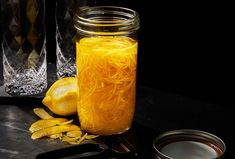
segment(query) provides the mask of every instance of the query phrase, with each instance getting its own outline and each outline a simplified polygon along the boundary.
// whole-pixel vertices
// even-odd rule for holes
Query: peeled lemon
[[[46,106],[54,113],[58,115],[65,116],[67,116],[72,115],[77,113],[77,82],[76,77],[65,77],[67,78],[62,78],[58,80],[54,83],[52,85],[47,92],[44,98],[43,99],[42,103]]]

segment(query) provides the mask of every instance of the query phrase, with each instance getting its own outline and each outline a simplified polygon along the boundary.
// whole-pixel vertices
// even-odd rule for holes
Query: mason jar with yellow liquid
[[[131,127],[135,110],[136,92],[137,50],[138,45],[137,36],[137,32],[139,28],[139,19],[138,14],[136,11],[126,8],[114,6],[98,6],[94,7],[86,7],[81,9],[77,14],[74,19],[75,28],[77,32],[76,47],[76,59],[77,69],[78,87],[77,110],[81,129],[90,133],[101,135],[110,135],[123,133]]]

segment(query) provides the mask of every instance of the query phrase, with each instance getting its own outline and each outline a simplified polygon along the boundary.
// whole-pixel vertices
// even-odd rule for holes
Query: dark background
[[[141,27],[138,33],[139,44],[138,63],[138,79],[137,81],[139,85],[144,85],[155,88],[162,91],[181,95],[206,102],[224,105],[224,107],[234,104],[232,93],[234,85],[233,70],[234,64],[232,55],[235,51],[231,46],[234,38],[231,34],[232,18],[231,19],[232,11],[230,8],[231,4],[223,3],[219,1],[207,2],[194,1],[190,2],[174,2],[166,1],[162,2],[156,1],[156,2],[144,0],[91,0],[87,0],[88,4],[95,5],[117,5],[131,8],[139,12],[140,17]],[[55,63],[55,23],[54,18],[55,4],[55,0],[46,0],[46,16],[47,40],[48,62]],[[3,72],[1,68],[0,73]]]
[[[95,5],[117,5],[131,8],[139,12],[140,16],[141,27],[138,34],[139,43],[138,72],[138,84],[145,85],[167,92],[179,94],[188,97],[210,103],[221,104],[225,106],[230,105],[234,103],[232,95],[230,94],[233,90],[232,78],[233,70],[232,53],[234,53],[234,49],[230,49],[232,45],[230,28],[232,23],[230,17],[231,15],[230,4],[215,1],[211,2],[202,2],[198,1],[188,2],[173,2],[167,1],[161,2],[157,1],[155,2],[143,0],[117,0],[113,1],[107,0],[88,1],[88,4]],[[48,56],[48,60],[54,62],[55,58],[54,23],[51,19],[53,19],[54,5],[54,0],[47,1],[47,10]]]
[[[222,138],[226,142],[227,148],[228,156],[233,156],[234,152],[234,135],[232,123],[234,116],[233,105],[234,107],[234,74],[234,47],[233,25],[234,18],[232,5],[222,1],[202,2],[198,1],[182,2],[135,0],[102,0],[97,0],[96,5],[105,4],[125,6],[137,10],[140,15],[141,27],[138,33],[139,37],[138,68],[138,85],[143,85],[154,88],[158,91],[153,91],[146,89],[139,89],[136,119],[141,124],[163,131],[181,128],[190,128],[208,131]],[[46,0],[46,16],[47,40],[48,62],[55,63],[55,23],[54,18],[55,0]],[[137,132],[138,140],[146,140],[150,135],[146,129]],[[179,94],[174,97],[168,94]],[[95,4],[94,0],[88,3]],[[201,104],[204,102],[213,104]],[[3,119],[6,116],[2,115]],[[203,102],[194,101],[198,100]],[[2,69],[0,70],[1,75]]]

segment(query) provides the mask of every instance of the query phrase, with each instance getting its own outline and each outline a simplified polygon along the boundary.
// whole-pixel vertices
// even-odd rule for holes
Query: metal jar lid
[[[162,134],[155,138],[153,142],[153,146],[155,150],[156,158],[159,159],[185,159],[183,158],[192,159],[196,158],[199,159],[199,158],[206,159],[222,159],[224,155],[224,153],[226,149],[225,143],[218,137],[210,133],[203,131],[196,130],[190,129],[181,129],[179,130],[175,130],[166,132]]]

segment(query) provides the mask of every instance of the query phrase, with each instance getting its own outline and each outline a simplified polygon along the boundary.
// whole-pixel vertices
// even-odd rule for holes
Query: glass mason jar
[[[127,8],[112,6],[97,6],[84,8],[78,12],[74,19],[75,27],[77,32],[76,47],[76,59],[77,69],[78,85],[79,89],[78,94],[78,115],[81,127],[84,130],[91,133],[101,135],[109,135],[122,133],[129,129],[131,126],[135,109],[136,87],[137,50],[137,32],[139,28],[139,22],[138,13],[133,10]]]

